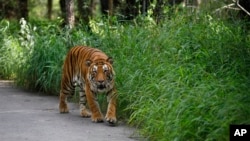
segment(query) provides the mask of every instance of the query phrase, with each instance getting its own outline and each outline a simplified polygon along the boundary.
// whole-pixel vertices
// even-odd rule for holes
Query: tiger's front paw
[[[114,124],[118,121],[117,120],[115,116],[106,115],[105,120],[106,118],[106,121],[110,124]]]
[[[69,111],[67,104],[63,102],[60,102],[59,107],[60,114],[61,113],[68,113]]]
[[[92,122],[97,122],[95,123],[102,122],[103,122],[103,116],[100,114],[96,115],[92,115],[91,120],[92,118]]]

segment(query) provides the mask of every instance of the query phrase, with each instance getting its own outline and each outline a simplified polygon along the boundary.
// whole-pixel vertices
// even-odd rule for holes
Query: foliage
[[[28,52],[26,52],[26,57],[27,59],[20,70],[17,73],[17,85],[30,89],[35,89],[43,91],[49,93],[54,93],[58,92],[59,88],[61,74],[62,62],[67,49],[65,46],[66,38],[60,35],[59,28],[53,24],[44,26],[38,24],[44,24],[42,23],[37,23],[38,27],[34,28],[38,31],[32,30],[28,27],[26,27],[26,31],[23,36],[30,36],[27,34],[32,34],[36,41],[32,44],[26,40],[20,40],[22,44],[28,48]],[[21,30],[22,32],[22,25]]]
[[[107,47],[113,54],[116,59],[117,78],[121,100],[120,104],[128,112],[132,113],[130,117],[130,122],[142,129],[143,135],[149,136],[151,140],[228,140],[229,124],[249,124],[249,112],[246,108],[250,99],[248,95],[249,91],[248,87],[249,83],[249,60],[249,38],[242,31],[240,23],[236,26],[212,19],[209,15],[195,21],[180,16],[165,22],[161,27],[152,26],[136,27],[129,25],[120,28],[118,33],[105,32],[103,46]]]
[[[250,36],[242,27],[245,23],[237,22],[232,23],[215,19],[209,15],[203,15],[199,17],[193,17],[179,14],[172,18],[165,21],[160,25],[156,25],[149,19],[145,19],[141,18],[134,22],[129,24],[108,20],[101,20],[91,21],[91,32],[84,26],[79,26],[72,30],[64,29],[60,29],[57,23],[45,23],[34,22],[26,25],[24,34],[11,34],[5,21],[1,22],[1,43],[0,63],[1,67],[0,74],[14,77],[18,84],[29,89],[35,89],[55,94],[58,94],[61,75],[62,63],[68,49],[73,46],[79,44],[93,46],[102,50],[115,59],[114,66],[116,73],[116,83],[119,93],[119,106],[118,115],[122,118],[128,119],[130,123],[139,128],[142,134],[152,140],[228,140],[229,136],[229,124],[250,124],[250,111],[248,107],[250,100],[249,94],[250,74]],[[28,35],[32,36],[33,45],[28,40],[24,40]],[[16,68],[12,69],[12,64],[18,64]],[[19,33],[23,30],[20,28]]]
[[[16,75],[16,73],[20,64],[21,60],[22,48],[19,43],[17,38],[15,36],[15,32],[14,34],[16,24],[14,23],[11,24],[10,22],[6,20],[2,20],[1,22],[0,20],[0,79],[13,79]]]

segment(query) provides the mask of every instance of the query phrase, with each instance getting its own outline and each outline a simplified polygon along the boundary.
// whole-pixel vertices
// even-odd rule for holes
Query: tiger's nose
[[[98,80],[99,85],[100,84],[103,84],[104,82],[104,80]]]

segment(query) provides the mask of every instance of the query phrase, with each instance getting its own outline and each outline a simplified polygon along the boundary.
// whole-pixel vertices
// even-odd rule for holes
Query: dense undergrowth
[[[15,79],[18,85],[25,88],[39,90],[56,95],[58,94],[63,60],[68,49],[72,46],[81,44],[97,47],[115,59],[114,67],[116,72],[116,83],[119,93],[119,118],[125,118],[132,124],[140,129],[141,133],[150,140],[203,140],[229,140],[229,124],[250,124],[250,110],[248,106],[250,102],[250,36],[244,29],[244,24],[240,22],[231,22],[214,19],[208,15],[194,18],[179,15],[158,25],[153,24],[150,20],[140,21],[136,24],[131,24],[113,22],[111,26],[106,21],[92,22],[91,27],[92,31],[87,30],[84,26],[77,27],[71,31],[59,28],[56,23],[29,22],[18,25],[12,25],[7,21],[1,21],[0,32],[0,77]]]

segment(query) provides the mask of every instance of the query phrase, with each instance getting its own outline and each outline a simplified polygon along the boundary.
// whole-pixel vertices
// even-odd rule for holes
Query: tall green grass
[[[148,136],[150,140],[229,140],[229,124],[249,124],[249,111],[246,107],[250,101],[249,94],[249,57],[250,46],[249,37],[242,29],[240,23],[232,24],[216,20],[209,16],[194,21],[183,17],[177,17],[165,22],[161,27],[152,25],[136,26],[127,25],[119,27],[118,32],[105,32],[103,46],[108,48],[103,50],[112,52],[116,61],[115,66],[117,73],[117,81],[121,100],[120,102],[122,109],[126,109],[124,114],[131,113],[129,121],[137,126],[141,129],[143,135]]]
[[[56,23],[51,23],[46,25],[39,23],[32,23],[38,28],[34,31],[31,31],[34,38],[34,43],[31,50],[27,55],[22,64],[14,73],[18,84],[27,88],[41,90],[49,93],[58,94],[63,60],[69,48],[75,45],[87,45],[99,48],[114,58],[114,66],[116,73],[116,83],[119,94],[118,111],[119,119],[128,119],[128,122],[140,129],[142,135],[151,140],[229,140],[229,124],[250,124],[250,111],[248,107],[250,100],[249,94],[250,76],[250,35],[241,27],[245,24],[240,22],[233,23],[214,19],[208,15],[204,15],[195,18],[181,15],[175,17],[167,20],[160,25],[156,25],[148,19],[141,19],[134,24],[122,24],[115,21],[111,24],[105,21],[92,21],[91,26],[91,32],[87,31],[84,26],[80,26],[71,31],[58,28]],[[14,47],[23,46],[18,39],[19,44]],[[29,29],[33,29],[31,24]],[[3,45],[9,49],[9,46]],[[6,35],[4,39],[8,39]]]
[[[2,20],[1,22],[0,20],[0,79],[13,79],[18,68],[18,64],[20,63],[19,57],[20,59],[20,54],[22,51],[22,49],[19,44],[18,40],[15,36],[15,33],[11,33],[15,31],[16,31],[15,24],[14,25],[14,26],[10,24],[10,22],[6,20]]]

